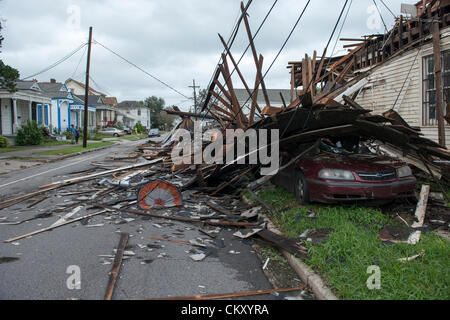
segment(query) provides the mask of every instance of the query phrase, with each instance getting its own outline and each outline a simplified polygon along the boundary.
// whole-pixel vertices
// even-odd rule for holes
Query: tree
[[[200,112],[203,107],[203,105],[206,99],[208,92],[208,90],[206,89],[201,89],[199,90],[198,99],[198,112]]]
[[[0,60],[0,88],[5,88],[9,90],[7,91],[13,92],[17,91],[16,90],[15,83],[19,78],[20,76],[18,70],[4,64],[2,60]],[[4,37],[0,34],[0,48],[1,48]],[[3,29],[0,20],[0,32]]]
[[[1,22],[0,20],[0,49],[2,45],[2,41],[4,40],[4,38],[1,34],[2,27]]]
[[[15,82],[19,79],[20,75],[18,70],[9,66],[4,64],[2,60],[0,60],[0,88],[4,88],[8,89],[9,92],[13,92],[17,91],[16,89]]]
[[[161,123],[163,124],[164,128],[164,130],[168,131],[172,129],[174,125],[175,120],[179,118],[179,117],[175,115],[171,115],[166,112],[162,112],[161,115]],[[170,109],[172,109],[171,107]]]
[[[150,109],[151,120],[151,124],[152,128],[158,128],[161,126],[162,122],[161,113],[165,106],[165,102],[163,98],[159,98],[155,96],[151,96],[151,97],[145,99],[143,103],[146,108]]]

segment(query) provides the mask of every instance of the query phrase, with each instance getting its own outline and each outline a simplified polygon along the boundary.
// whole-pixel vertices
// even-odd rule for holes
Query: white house
[[[38,84],[33,81],[16,81],[16,87],[17,91],[13,93],[10,92],[6,89],[0,88],[0,135],[7,136],[14,136],[20,127],[25,124],[29,120],[35,120],[39,125],[46,126],[50,126],[52,119],[51,107],[52,105],[52,100],[44,94]]]
[[[150,110],[144,106],[142,102],[134,101],[123,101],[117,105],[118,114],[117,121],[122,122],[126,126],[133,128],[137,123],[141,123],[145,128],[151,128]]]

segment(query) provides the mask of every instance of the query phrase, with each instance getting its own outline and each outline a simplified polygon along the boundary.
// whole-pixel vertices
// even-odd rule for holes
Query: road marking
[[[1,185],[0,184],[0,189],[10,185],[36,177],[50,172],[65,168],[85,161],[99,157],[103,155],[104,154],[99,154],[91,157],[85,158],[84,158],[80,160],[73,162],[70,163],[60,167],[51,169],[34,175],[30,176],[17,180]]]

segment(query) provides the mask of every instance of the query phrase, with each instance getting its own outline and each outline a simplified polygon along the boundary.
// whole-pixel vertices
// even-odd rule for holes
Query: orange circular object
[[[178,189],[173,185],[169,183],[160,180],[156,180],[140,188],[138,192],[138,204],[141,209],[148,210],[158,208],[166,208],[182,206],[182,196]]]

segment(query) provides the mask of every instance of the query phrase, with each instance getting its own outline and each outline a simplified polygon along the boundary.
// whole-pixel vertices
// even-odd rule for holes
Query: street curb
[[[324,282],[319,275],[314,272],[310,267],[303,263],[298,260],[295,256],[288,252],[280,248],[280,250],[286,258],[291,266],[305,284],[307,286],[312,290],[318,300],[339,300],[333,293],[330,288],[327,287]],[[265,215],[260,213],[259,215],[267,224],[267,228],[268,230],[282,236],[282,232],[276,228],[272,221]],[[242,200],[247,204],[253,204],[255,203],[244,195],[242,195]]]
[[[318,300],[339,300],[325,284],[321,277],[313,271],[310,267],[303,263],[298,260],[295,256],[288,252],[282,249],[280,250],[286,258],[291,266],[296,272],[304,283],[312,290]],[[281,235],[281,231],[279,231],[268,217],[260,213],[259,216],[263,217],[265,222],[267,222],[267,229],[272,232]]]

